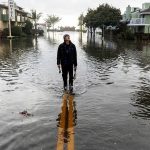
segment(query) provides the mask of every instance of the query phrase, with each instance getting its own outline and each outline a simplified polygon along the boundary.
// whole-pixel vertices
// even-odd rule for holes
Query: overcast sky
[[[85,14],[88,8],[95,8],[100,5],[98,4],[107,3],[118,8],[120,8],[122,13],[125,11],[126,6],[130,4],[132,6],[138,7],[142,7],[142,3],[149,2],[149,0],[108,0],[15,0],[16,4],[22,7],[26,10],[30,11],[31,9],[35,9],[39,12],[42,12],[43,14],[43,18],[46,17],[46,14],[54,14],[58,16],[62,19],[58,25],[61,26],[61,25],[66,26],[77,26],[78,22],[78,17],[82,12]],[[7,0],[0,0],[0,3],[5,2],[7,2]],[[42,20],[41,21],[42,23]]]

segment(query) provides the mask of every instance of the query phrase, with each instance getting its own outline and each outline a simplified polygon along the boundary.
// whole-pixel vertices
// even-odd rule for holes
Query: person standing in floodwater
[[[77,67],[77,55],[76,46],[71,42],[70,37],[68,34],[66,34],[62,37],[64,38],[64,42],[63,43],[59,45],[57,55],[57,63],[59,70],[62,69],[62,74],[64,85],[64,90],[65,92],[68,88],[68,73],[69,75],[69,90],[72,94],[73,90],[73,78],[74,80],[73,71],[77,72],[76,71]]]

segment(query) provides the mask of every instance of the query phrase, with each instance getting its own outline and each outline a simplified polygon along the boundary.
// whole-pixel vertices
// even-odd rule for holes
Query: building
[[[133,33],[149,34],[150,34],[150,3],[144,3],[143,5],[142,3],[142,8],[135,7],[131,7],[130,5],[127,7],[125,12],[123,16],[123,21],[127,21],[128,23],[128,25],[131,29]]]
[[[60,30],[61,31],[75,31],[76,28],[74,26],[72,27],[67,26],[63,27],[61,25]]]
[[[15,5],[15,19],[16,20],[12,21],[12,26],[23,26],[25,25],[25,21],[28,20],[30,20],[32,23],[33,19],[32,21],[32,15],[29,13],[24,11],[23,8],[19,7],[20,6]],[[0,31],[1,31],[6,28],[8,28],[9,22],[8,7],[7,5],[1,4],[0,5]]]

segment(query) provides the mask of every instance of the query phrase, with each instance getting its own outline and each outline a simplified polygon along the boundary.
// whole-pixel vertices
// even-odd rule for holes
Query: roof
[[[150,14],[150,7],[148,9],[142,10],[141,9],[141,14]]]
[[[28,12],[26,12],[23,10],[16,9],[17,12],[24,14],[28,14]]]
[[[0,4],[0,8],[7,8],[9,7],[4,4]]]

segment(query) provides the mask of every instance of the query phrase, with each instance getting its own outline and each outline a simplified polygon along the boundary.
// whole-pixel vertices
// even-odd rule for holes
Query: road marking
[[[64,94],[63,96],[62,103],[62,110],[60,115],[59,115],[60,117],[58,131],[57,148],[56,150],[64,150],[65,142],[67,145],[67,149],[70,150],[74,150],[74,104],[73,99],[74,101],[74,96],[68,94]]]
[[[69,118],[68,125],[68,132],[70,136],[69,137],[68,146],[68,150],[74,150],[74,117],[73,102],[74,96],[70,95],[69,96],[68,100],[69,98],[69,111],[68,116],[69,114],[68,120]]]
[[[67,102],[67,94],[65,94],[63,95],[62,104],[62,112],[60,116],[60,122],[58,130],[57,148],[56,150],[63,150],[64,148],[64,140],[65,126],[66,122],[65,124],[66,119],[64,118],[66,118],[66,114]]]

